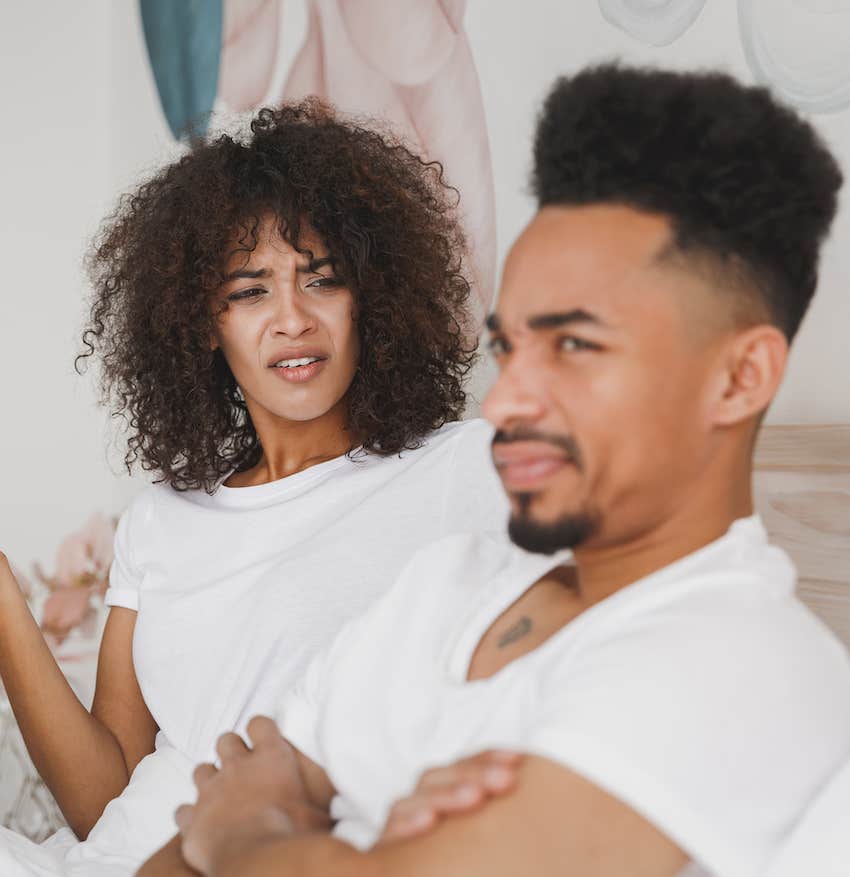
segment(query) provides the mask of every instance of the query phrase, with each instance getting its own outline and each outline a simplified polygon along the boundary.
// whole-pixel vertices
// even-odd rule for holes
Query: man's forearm
[[[181,855],[181,838],[178,834],[149,859],[136,874],[136,877],[199,877],[198,872],[189,867]]]
[[[274,837],[267,840],[224,850],[207,877],[379,877],[378,864],[373,857],[359,852],[349,845],[328,835],[314,834],[305,836],[286,838]],[[139,877],[160,877],[160,872],[152,872]]]

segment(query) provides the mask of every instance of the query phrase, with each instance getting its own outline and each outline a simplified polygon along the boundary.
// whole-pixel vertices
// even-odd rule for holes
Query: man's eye
[[[486,347],[491,356],[497,357],[507,353],[509,349],[508,345],[505,339],[500,337],[491,337],[487,342]]]
[[[562,337],[558,340],[558,346],[560,350],[568,351],[599,350],[599,345],[587,341],[581,338],[570,335]]]
[[[236,301],[256,298],[265,294],[266,290],[261,288],[252,288],[250,289],[242,290],[232,293],[226,297],[228,301]]]
[[[331,276],[329,277],[321,276],[305,284],[306,288],[335,288],[342,285],[341,279],[336,277]]]

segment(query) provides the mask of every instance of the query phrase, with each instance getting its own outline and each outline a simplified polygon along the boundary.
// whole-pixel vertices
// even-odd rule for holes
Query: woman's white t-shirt
[[[364,611],[390,585],[417,549],[447,534],[505,528],[508,505],[489,455],[491,427],[481,420],[449,424],[429,436],[421,448],[392,457],[337,458],[278,481],[254,487],[218,488],[212,496],[202,491],[178,492],[166,486],[150,488],[139,496],[119,523],[106,603],[138,610],[134,639],[134,665],[143,696],[166,741],[194,761],[211,760],[217,735],[228,729],[243,730],[251,716],[275,709],[282,691],[294,684],[310,657],[348,620]]]
[[[297,687],[279,705],[278,719],[283,735],[325,769],[338,791],[332,813],[339,819],[337,834],[363,848],[377,839],[391,804],[411,791],[423,771],[493,747],[532,753],[577,772],[634,808],[691,855],[699,867],[688,872],[729,877],[757,877],[815,795],[850,755],[850,661],[844,648],[794,595],[795,572],[785,553],[769,544],[758,517],[738,520],[720,540],[623,589],[580,615],[537,648],[485,679],[466,682],[470,660],[482,636],[507,607],[551,568],[568,560],[568,553],[552,557],[524,553],[502,536],[459,536],[425,548],[412,560],[395,587],[360,618],[347,625],[330,648],[315,659]]]
[[[135,671],[144,699],[160,729],[155,752],[139,764],[125,792],[109,804],[85,842],[79,844],[67,828],[41,846],[0,828],[0,875],[127,875],[175,833],[173,813],[176,806],[195,797],[190,774],[195,763],[214,759],[217,736],[229,730],[241,731],[253,715],[274,712],[281,695],[297,681],[312,656],[350,619],[360,613],[387,590],[412,555],[423,546],[452,532],[504,530],[509,508],[490,457],[491,428],[482,420],[448,424],[428,436],[420,448],[392,456],[339,457],[273,483],[246,488],[219,487],[211,496],[202,491],[178,492],[165,485],[146,489],[131,503],[119,523],[106,603],[137,610],[133,649]]]

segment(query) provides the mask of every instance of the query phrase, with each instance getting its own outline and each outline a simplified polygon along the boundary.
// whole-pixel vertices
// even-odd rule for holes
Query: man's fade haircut
[[[672,225],[674,251],[708,260],[734,288],[741,289],[740,278],[762,315],[793,339],[816,288],[819,250],[835,214],[843,174],[813,127],[775,100],[766,88],[745,86],[722,73],[679,73],[606,64],[557,80],[547,98],[538,121],[534,151],[533,190],[540,206],[615,203],[667,216]]]

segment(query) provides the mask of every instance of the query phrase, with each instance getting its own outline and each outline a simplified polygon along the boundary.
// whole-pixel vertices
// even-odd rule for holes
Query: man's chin
[[[552,554],[560,550],[577,548],[597,530],[597,517],[587,514],[575,514],[562,517],[553,522],[540,522],[525,514],[519,513],[511,516],[508,527],[509,536],[512,542],[524,550],[535,553]]]

